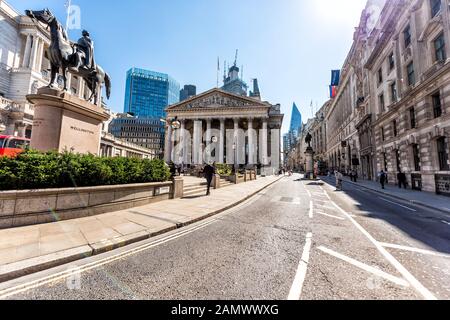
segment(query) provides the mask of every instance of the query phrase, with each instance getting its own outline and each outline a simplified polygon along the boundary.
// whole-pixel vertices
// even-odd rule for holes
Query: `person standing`
[[[385,184],[387,180],[387,176],[385,172],[382,169],[379,175],[380,185],[381,183],[382,189],[385,189]]]
[[[207,196],[210,196],[210,190],[212,182],[213,179],[216,173],[215,162],[213,165],[207,164],[205,167],[203,172],[205,177],[207,181]]]
[[[341,172],[340,171],[336,171],[336,191],[342,191],[343,189],[343,176]]]
[[[401,172],[399,172],[397,176],[398,184],[398,185],[401,190],[402,186],[406,189],[407,189],[407,178],[405,173]]]

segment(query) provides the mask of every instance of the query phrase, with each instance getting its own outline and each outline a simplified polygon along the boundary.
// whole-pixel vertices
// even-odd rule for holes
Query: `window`
[[[395,65],[394,53],[391,53],[388,58],[389,68],[390,71],[394,69]]]
[[[384,170],[386,172],[388,172],[388,166],[387,157],[386,153],[383,153]]]
[[[394,81],[394,83],[390,85],[391,97],[392,104],[393,103],[397,102],[397,93],[396,84]]]
[[[6,139],[2,138],[0,138],[0,148],[3,148],[3,145]]]
[[[442,116],[442,111],[441,98],[440,93],[437,93],[433,95],[432,96],[433,110],[434,114],[434,118],[437,118]]]
[[[381,135],[382,141],[385,141],[385,136],[384,127],[382,127],[381,130]]]
[[[418,144],[414,144],[412,145],[413,151],[413,158],[415,171],[421,171],[420,151],[420,148]]]
[[[431,17],[433,18],[440,12],[441,8],[441,0],[430,0],[431,12]]]
[[[411,43],[411,30],[410,25],[408,25],[403,32],[404,40],[404,44],[406,49]]]
[[[415,85],[415,78],[414,63],[412,62],[407,66],[408,84],[411,86]]]
[[[384,94],[381,94],[379,97],[379,104],[380,112],[384,112],[385,111],[385,107]]]
[[[394,137],[397,137],[398,133],[397,126],[397,122],[395,119],[392,124],[393,128],[393,131]]]
[[[416,118],[415,109],[416,108],[412,107],[409,109],[410,121],[410,125],[411,129],[417,128],[416,127]]]
[[[23,149],[30,144],[29,143],[28,141],[27,141],[15,139],[11,139],[13,140],[10,140],[7,147],[13,149]]]
[[[444,35],[442,32],[434,41],[435,53],[435,57],[436,61],[445,61],[446,59],[446,53],[445,44]]]
[[[383,74],[382,69],[381,67],[378,71],[378,84],[381,84],[383,81]]]
[[[437,149],[439,162],[439,166],[441,171],[446,171],[450,170],[450,167],[448,163],[448,155],[446,145],[446,137],[442,137],[437,140]]]

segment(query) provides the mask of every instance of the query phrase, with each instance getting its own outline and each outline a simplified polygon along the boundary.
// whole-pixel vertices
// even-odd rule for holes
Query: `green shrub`
[[[59,188],[111,185],[168,181],[170,177],[170,172],[164,161],[156,159],[155,160],[128,158],[104,158],[91,155],[72,154],[68,152],[60,153],[52,152],[44,153],[28,150],[14,158],[0,157],[0,190],[13,190]]]
[[[216,167],[217,173],[222,176],[231,176],[233,171],[232,166],[225,164],[217,164]]]

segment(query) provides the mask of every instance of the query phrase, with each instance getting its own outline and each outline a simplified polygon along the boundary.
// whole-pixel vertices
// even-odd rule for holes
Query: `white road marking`
[[[441,220],[441,222],[445,224],[450,225],[450,222],[444,221],[446,220]]]
[[[343,255],[327,248],[322,246],[317,248],[325,253],[326,253],[337,258],[353,265],[361,269],[380,277],[402,286],[409,287],[409,283],[405,280],[401,278],[391,275],[376,268],[363,263],[349,257]]]
[[[336,219],[341,220],[345,220],[344,218],[336,216],[321,212],[316,211],[316,213],[321,215]]]
[[[313,201],[310,201],[310,204],[309,217],[310,218],[312,219],[314,214],[313,208],[314,204],[313,206]]]
[[[335,210],[335,207],[332,207],[324,205],[317,204],[316,206],[318,206],[318,207],[327,209],[331,210]]]
[[[305,187],[305,189],[309,197],[312,198],[311,192]]]
[[[414,212],[417,212],[417,210],[404,206],[395,202],[389,200],[382,197],[378,197],[381,199],[387,202],[401,207]]]
[[[437,298],[426,288],[399,262],[383,247],[382,247],[378,241],[373,238],[370,234],[344,210],[334,202],[332,202],[333,205],[346,216],[347,216],[354,225],[371,241],[380,252],[402,275],[406,279],[425,299],[430,300],[437,300]]]
[[[419,253],[426,255],[438,256],[439,257],[450,258],[450,254],[444,254],[429,250],[399,245],[386,243],[380,243],[383,247],[401,250],[414,252]]]
[[[79,273],[88,271],[113,262],[122,259],[168,242],[194,232],[200,229],[202,229],[218,221],[219,220],[213,220],[201,224],[189,229],[184,230],[178,233],[162,238],[151,243],[142,245],[130,250],[96,261],[87,264],[81,267],[77,267],[57,273],[32,281],[22,284],[0,291],[0,299],[4,299],[11,296],[16,295],[29,290],[70,277],[75,272]]]
[[[295,301],[300,300],[302,292],[303,286],[304,281],[306,277],[307,269],[309,262],[310,253],[312,242],[312,233],[307,233],[306,241],[302,256],[291,288],[287,299],[291,301]]]

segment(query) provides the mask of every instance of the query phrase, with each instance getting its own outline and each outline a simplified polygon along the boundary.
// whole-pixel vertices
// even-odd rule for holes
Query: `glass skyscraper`
[[[136,68],[132,68],[127,72],[124,111],[127,115],[114,120],[111,125],[111,133],[115,136],[126,140],[152,150],[155,157],[163,158],[164,153],[164,139],[165,131],[164,124],[160,119],[165,119],[166,115],[165,110],[168,106],[179,102],[180,85],[167,74]]]
[[[302,118],[301,114],[298,109],[298,108],[294,102],[293,106],[291,119],[290,128],[290,132],[297,136],[301,132],[302,122]]]
[[[127,72],[126,87],[124,112],[133,114],[137,117],[154,118],[160,119],[165,117],[165,107],[179,102],[180,85],[173,79],[169,75],[153,71],[136,68],[132,68]]]

